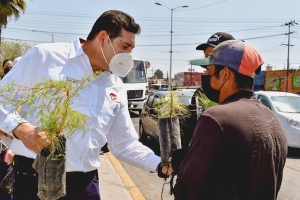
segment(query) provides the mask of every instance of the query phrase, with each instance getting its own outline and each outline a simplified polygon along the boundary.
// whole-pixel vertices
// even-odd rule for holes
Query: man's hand
[[[36,154],[40,155],[41,150],[45,147],[46,147],[50,145],[50,141],[46,138],[46,134],[43,130],[43,132],[39,132],[39,128],[35,127],[29,123],[22,123],[13,130],[13,132],[23,143],[27,148],[33,150]]]

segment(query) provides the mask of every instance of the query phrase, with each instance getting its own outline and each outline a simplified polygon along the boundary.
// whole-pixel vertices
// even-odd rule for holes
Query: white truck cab
[[[148,96],[148,81],[147,83],[145,64],[143,60],[134,59],[134,65],[131,70],[127,75],[126,77],[122,78],[124,84],[126,89],[127,89],[128,107],[129,110],[138,111],[141,113],[141,111],[146,100]]]

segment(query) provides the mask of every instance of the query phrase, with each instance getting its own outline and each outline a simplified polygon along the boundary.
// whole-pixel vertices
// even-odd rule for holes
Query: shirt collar
[[[71,43],[70,53],[69,55],[69,59],[71,59],[79,56],[86,53],[83,51],[82,44],[83,43],[85,42],[85,40],[81,38],[77,38],[76,40]]]
[[[242,98],[252,99],[256,99],[256,98],[253,91],[250,91],[243,90],[239,91],[231,95],[224,100],[221,104],[229,103],[230,102],[235,101]]]

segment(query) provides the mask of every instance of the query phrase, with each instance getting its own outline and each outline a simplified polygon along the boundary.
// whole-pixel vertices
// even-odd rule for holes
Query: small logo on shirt
[[[110,93],[110,97],[112,101],[116,101],[117,99],[117,95],[113,93]]]

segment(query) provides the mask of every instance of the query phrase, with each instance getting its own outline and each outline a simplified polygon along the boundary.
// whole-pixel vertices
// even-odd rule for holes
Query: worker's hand
[[[159,177],[162,178],[167,178],[174,172],[171,162],[169,162],[168,165],[164,165],[161,163],[159,163],[156,169],[157,172]]]
[[[23,143],[27,148],[33,150],[36,154],[40,155],[42,149],[50,145],[50,141],[47,139],[46,134],[43,130],[43,132],[39,132],[39,128],[37,127],[32,126],[30,123],[22,123],[13,130],[13,132]]]

